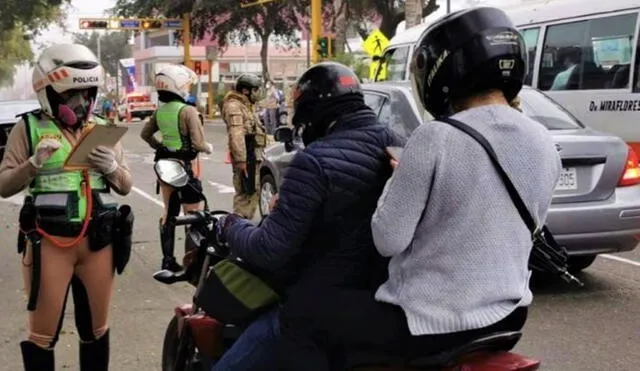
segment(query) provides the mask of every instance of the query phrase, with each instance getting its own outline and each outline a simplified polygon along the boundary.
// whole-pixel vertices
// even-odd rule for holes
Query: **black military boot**
[[[108,371],[109,365],[109,355],[110,351],[109,344],[109,329],[101,338],[92,342],[80,343],[80,371]]]
[[[51,349],[45,349],[40,347],[34,343],[29,341],[24,341],[20,343],[22,352],[23,362],[25,371],[55,371],[54,351]]]
[[[168,270],[174,272],[179,272],[182,270],[182,266],[178,264],[174,256],[174,248],[175,232],[172,228],[168,228],[163,222],[160,218],[159,224],[160,236],[160,240],[163,257],[161,268],[163,270]]]

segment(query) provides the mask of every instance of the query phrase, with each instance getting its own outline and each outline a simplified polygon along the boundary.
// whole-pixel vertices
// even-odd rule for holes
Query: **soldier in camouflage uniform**
[[[234,212],[248,219],[253,219],[259,200],[259,170],[262,160],[266,143],[266,130],[260,121],[255,109],[255,105],[261,98],[262,81],[258,76],[251,74],[243,74],[236,81],[235,89],[225,95],[222,105],[222,116],[227,126],[233,171],[233,183],[235,190],[233,205]]]

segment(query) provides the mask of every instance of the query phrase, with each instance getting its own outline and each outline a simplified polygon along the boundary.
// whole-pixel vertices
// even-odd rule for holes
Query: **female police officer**
[[[197,156],[199,152],[212,153],[212,145],[205,141],[204,129],[199,112],[194,106],[188,104],[187,100],[190,95],[191,86],[198,80],[194,72],[182,65],[170,65],[159,72],[155,78],[159,99],[163,104],[145,125],[141,132],[141,138],[147,142],[156,152],[156,160],[164,158],[175,158],[184,162],[190,175],[190,184],[182,188],[179,195],[173,187],[163,183],[159,184],[165,207],[165,214],[160,220],[160,233],[163,258],[161,269],[166,269],[176,272],[182,268],[175,260],[173,248],[173,229],[166,226],[165,221],[167,215],[178,215],[180,202],[185,212],[201,209],[201,195],[202,185],[193,169],[197,166]],[[158,131],[162,133],[162,142],[158,141],[153,135]]]
[[[98,146],[90,154],[91,171],[65,171],[62,165],[85,128],[93,124],[107,124],[104,120],[91,116],[98,89],[102,82],[103,70],[94,54],[83,45],[54,45],[45,50],[35,64],[33,75],[33,86],[42,109],[24,114],[10,133],[3,162],[0,166],[0,197],[10,197],[25,189],[28,194],[20,218],[20,228],[30,239],[22,249],[23,274],[29,299],[28,340],[21,343],[25,371],[54,371],[54,347],[57,341],[69,287],[71,286],[74,298],[76,322],[80,339],[80,370],[104,371],[108,369],[109,357],[109,333],[107,320],[114,277],[114,261],[118,249],[114,248],[110,237],[114,220],[102,218],[114,211],[117,204],[107,196],[111,188],[120,195],[128,194],[132,186],[131,178],[120,143],[113,148]]]

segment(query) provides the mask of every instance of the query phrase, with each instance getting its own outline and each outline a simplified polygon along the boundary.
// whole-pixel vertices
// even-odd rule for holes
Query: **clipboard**
[[[105,146],[111,148],[115,146],[128,130],[128,127],[116,125],[95,125],[87,129],[83,133],[67,158],[63,166],[65,170],[74,170],[85,169],[89,167],[88,156],[95,147],[100,146]]]

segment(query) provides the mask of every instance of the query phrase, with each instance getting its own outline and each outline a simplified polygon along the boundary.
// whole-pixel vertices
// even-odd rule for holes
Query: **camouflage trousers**
[[[233,171],[233,184],[235,191],[233,199],[233,211],[238,214],[249,220],[253,219],[256,210],[259,204],[260,188],[260,180],[258,176],[261,162],[256,162],[255,192],[251,195],[243,193],[242,182],[242,178],[243,174],[238,170],[234,168]]]

